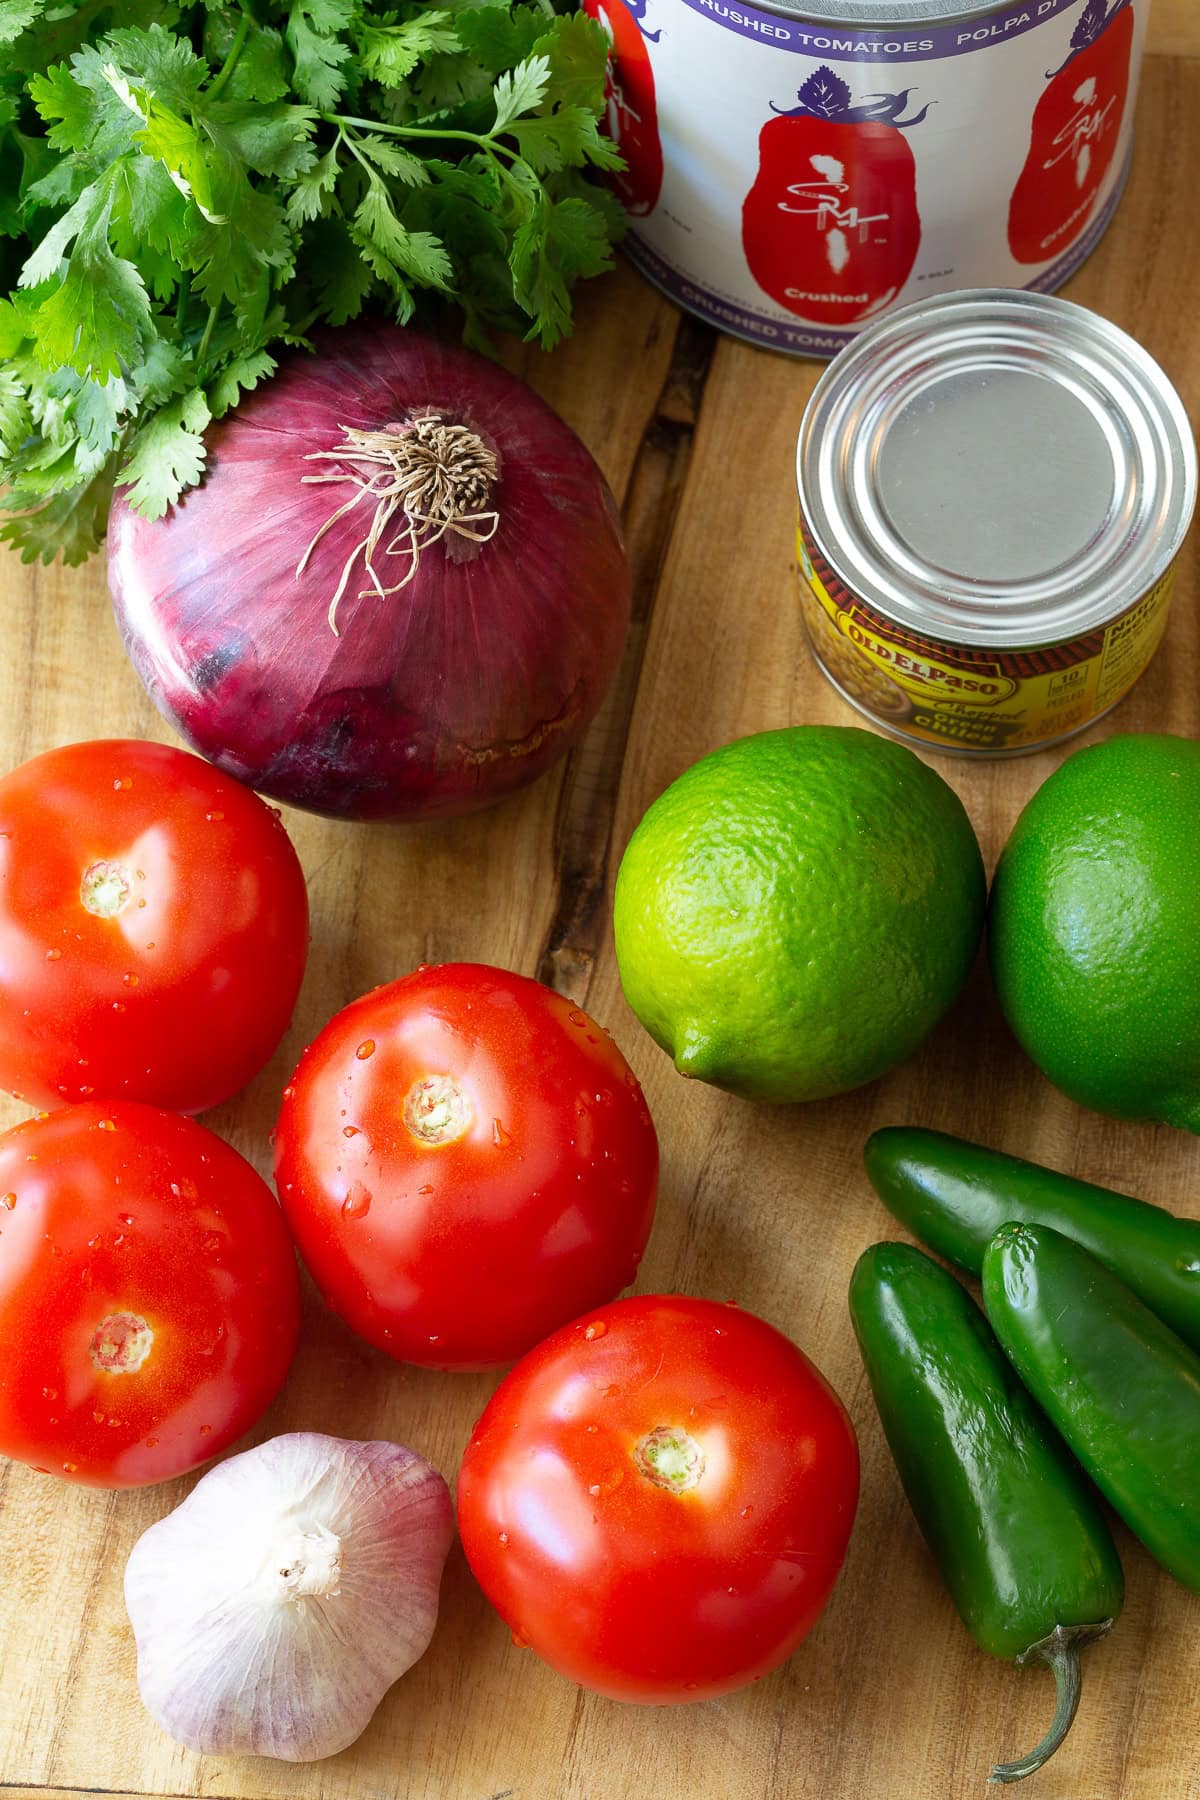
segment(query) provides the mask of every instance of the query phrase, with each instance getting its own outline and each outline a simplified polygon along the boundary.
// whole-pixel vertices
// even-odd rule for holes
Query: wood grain
[[[294,1027],[268,1071],[209,1122],[263,1167],[278,1091],[302,1043],[346,999],[423,959],[467,956],[537,972],[580,997],[613,1029],[644,1081],[665,1150],[660,1216],[638,1286],[735,1297],[792,1333],[827,1372],[851,1408],[864,1451],[863,1503],[845,1574],[817,1631],[785,1669],[748,1692],[698,1708],[626,1709],[576,1691],[511,1643],[453,1551],[436,1642],[351,1751],[309,1769],[196,1757],[172,1745],[141,1712],[120,1591],[124,1560],[138,1533],[178,1501],[189,1483],[119,1497],[68,1489],[15,1465],[0,1465],[0,1790],[14,1800],[80,1793],[336,1800],[650,1800],[946,1800],[979,1793],[991,1759],[1029,1747],[1048,1716],[1047,1686],[973,1650],[920,1543],[880,1435],[845,1317],[845,1283],[859,1250],[891,1228],[860,1172],[863,1136],[881,1123],[916,1119],[1023,1152],[1200,1217],[1200,1148],[1176,1132],[1118,1124],[1070,1107],[1023,1060],[1002,1024],[982,970],[920,1056],[885,1082],[836,1102],[769,1112],[679,1080],[624,1007],[611,952],[608,906],[619,848],[653,795],[707,748],[751,729],[850,717],[810,664],[794,606],[792,453],[798,417],[818,370],[711,336],[622,270],[588,298],[577,339],[553,360],[523,352],[517,362],[592,445],[624,503],[636,573],[637,617],[618,684],[587,742],[560,774],[491,816],[400,831],[288,817],[311,883],[315,943]],[[1193,173],[1200,155],[1200,11],[1193,0],[1156,0],[1132,187],[1112,231],[1068,292],[1132,330],[1174,375],[1195,418],[1200,404],[1195,298],[1200,276]],[[1024,1790],[1032,1800],[1197,1800],[1200,1784],[1200,1608],[1122,1534],[1130,1597],[1118,1631],[1091,1656],[1082,1714],[1068,1749]],[[109,619],[102,571],[27,570],[0,560],[0,766],[82,735],[166,735],[125,664]],[[451,1475],[492,1382],[398,1368],[356,1342],[310,1298],[296,1372],[258,1435],[302,1427],[410,1441]],[[1196,536],[1185,556],[1168,643],[1114,723],[1200,735]],[[1022,803],[1062,757],[1056,752],[1009,764],[936,763],[964,798],[992,863]]]

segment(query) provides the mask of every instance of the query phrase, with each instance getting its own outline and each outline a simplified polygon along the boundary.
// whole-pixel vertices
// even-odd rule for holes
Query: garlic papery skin
[[[178,1508],[146,1531],[132,1550],[125,1574],[126,1605],[136,1639],[138,1686],[149,1713],[177,1742],[204,1753],[263,1755],[293,1762],[315,1761],[344,1749],[362,1733],[387,1689],[421,1657],[434,1631],[442,1572],[453,1534],[453,1511],[446,1482],[416,1453],[387,1442],[352,1442],[309,1432],[276,1438],[212,1468]]]

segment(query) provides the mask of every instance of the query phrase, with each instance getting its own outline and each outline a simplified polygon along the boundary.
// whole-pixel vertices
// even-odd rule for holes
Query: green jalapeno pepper
[[[953,1278],[920,1251],[906,1245],[882,1242],[864,1253],[851,1276],[850,1310],[874,1397],[906,1494],[963,1622],[981,1648],[1002,1659],[1047,1663],[1056,1677],[1057,1706],[1050,1732],[1029,1756],[994,1769],[992,1779],[1011,1783],[1040,1768],[1063,1742],[1079,1706],[1079,1649],[1108,1629],[1122,1608],[1124,1576],[1110,1534],[1089,1488],[1018,1382],[981,1311]]]
[[[1158,1561],[1189,1589],[1200,1593],[1200,1358],[1123,1284],[1076,1243],[1044,1225],[1009,1224],[996,1234],[983,1259],[983,1288],[986,1311],[1002,1347],[1033,1396],[1111,1504]]]
[[[1084,1246],[1194,1349],[1200,1353],[1200,1221],[1179,1218],[1156,1206],[939,1132],[910,1127],[888,1127],[873,1134],[863,1151],[868,1175],[879,1197],[898,1220],[940,1256],[978,1277],[988,1241],[1007,1222],[1043,1223]]]

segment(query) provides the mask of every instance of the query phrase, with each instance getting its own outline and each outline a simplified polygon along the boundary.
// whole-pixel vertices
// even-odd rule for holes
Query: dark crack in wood
[[[633,578],[632,618],[621,665],[601,711],[570,759],[560,795],[555,831],[557,906],[536,968],[539,979],[581,1005],[585,1004],[606,925],[605,905],[617,798],[655,600],[689,469],[697,420],[718,336],[711,328],[685,316],[678,329],[672,359],[636,455],[626,495],[624,525]]]

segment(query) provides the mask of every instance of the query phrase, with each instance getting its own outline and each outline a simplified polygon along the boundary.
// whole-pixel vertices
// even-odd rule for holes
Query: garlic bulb
[[[218,1754],[258,1754],[296,1762],[333,1755],[360,1736],[387,1689],[425,1652],[436,1622],[440,1581],[453,1532],[453,1509],[443,1477],[415,1453],[387,1442],[351,1442],[311,1432],[277,1437],[213,1468],[174,1512],[148,1529],[132,1550],[125,1576],[125,1600],[137,1643],[139,1688],[148,1711],[170,1735],[193,1750]]]

